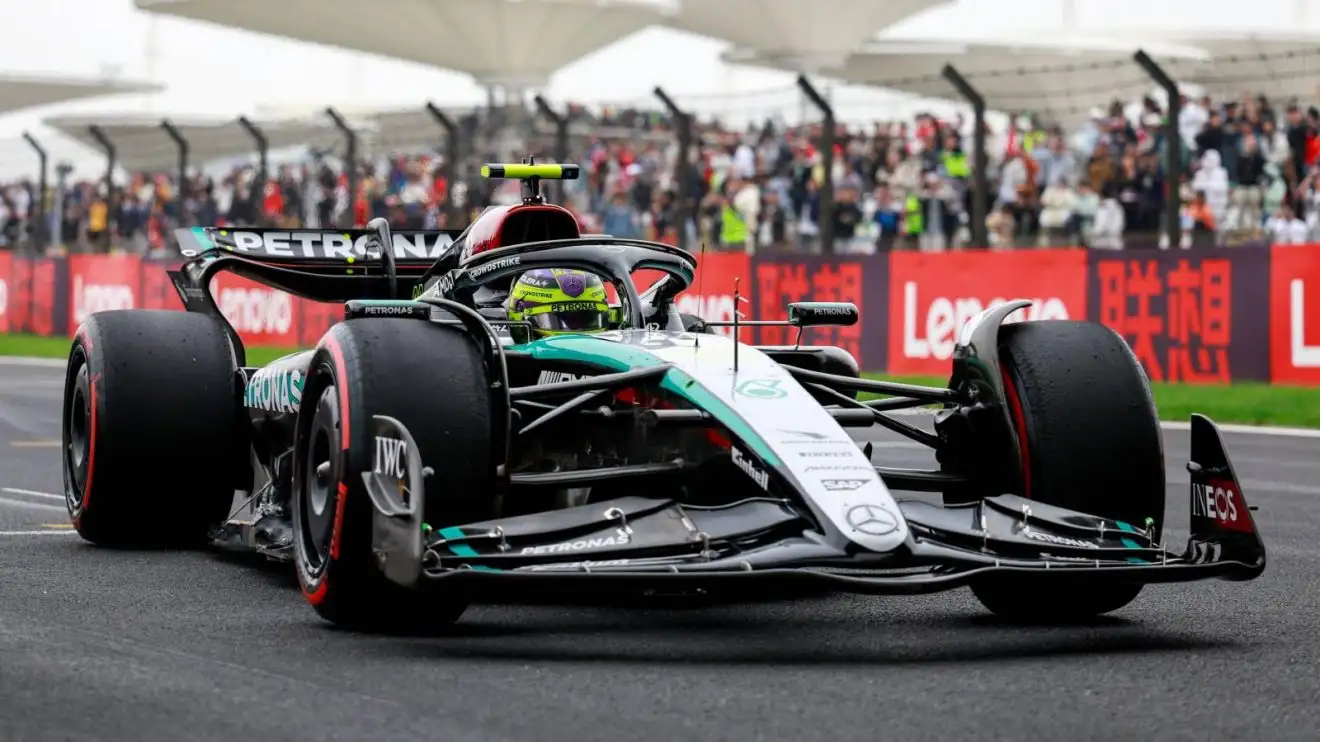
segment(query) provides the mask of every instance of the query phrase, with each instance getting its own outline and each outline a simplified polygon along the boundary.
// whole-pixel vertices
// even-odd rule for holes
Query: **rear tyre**
[[[205,541],[212,527],[221,523],[233,498],[236,471],[226,471],[236,459],[232,455],[240,441],[238,380],[234,353],[225,329],[214,319],[204,315],[162,310],[127,310],[95,313],[80,326],[72,345],[67,369],[62,419],[63,478],[66,503],[74,527],[85,540],[109,547],[156,547],[197,545]]]
[[[360,474],[371,469],[375,443],[370,418],[380,414],[398,419],[414,437],[423,463],[435,471],[425,482],[424,520],[437,528],[485,520],[494,516],[491,401],[482,354],[473,340],[460,331],[412,319],[353,319],[331,328],[312,357],[295,437],[293,502],[295,564],[304,595],[323,619],[352,630],[415,633],[441,628],[456,621],[467,608],[466,596],[456,593],[417,592],[389,581],[378,568],[371,548],[373,509]]]
[[[1095,323],[1071,321],[1037,321],[1004,325],[1000,335],[1000,352],[1009,411],[1022,446],[1024,478],[1021,495],[1048,504],[1141,525],[1150,517],[1162,533],[1165,505],[1165,474],[1161,427],[1144,371],[1124,340],[1109,328]],[[1126,582],[1086,586],[1018,577],[986,579],[971,586],[980,603],[995,614],[1016,619],[1047,622],[1085,619],[1122,608],[1136,598],[1143,586]]]

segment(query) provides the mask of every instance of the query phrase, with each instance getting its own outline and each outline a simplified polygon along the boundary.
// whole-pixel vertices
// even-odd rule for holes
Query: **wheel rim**
[[[87,467],[91,454],[91,406],[89,372],[84,359],[74,382],[64,423],[64,442],[65,469],[68,473],[69,486],[65,490],[70,510],[75,512],[81,508],[85,493]]]
[[[297,514],[302,525],[298,534],[306,569],[310,575],[318,575],[326,566],[338,500],[337,454],[336,443],[339,439],[338,424],[337,391],[332,385],[322,391],[308,434],[306,455],[302,463],[301,479],[304,484]]]

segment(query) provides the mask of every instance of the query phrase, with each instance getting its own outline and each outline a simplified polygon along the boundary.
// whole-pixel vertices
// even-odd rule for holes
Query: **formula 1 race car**
[[[829,591],[906,595],[969,586],[990,612],[1034,621],[1075,619],[1128,605],[1146,583],[1256,578],[1265,568],[1265,550],[1215,424],[1201,415],[1191,417],[1190,538],[1181,553],[1164,549],[1165,475],[1162,434],[1144,372],[1122,338],[1102,325],[1072,321],[1004,322],[1025,300],[992,305],[961,328],[947,388],[863,380],[854,357],[834,346],[755,346],[737,341],[739,325],[819,326],[856,324],[859,310],[847,303],[795,302],[783,321],[717,323],[678,313],[674,300],[693,283],[698,261],[686,251],[654,242],[581,234],[575,216],[540,197],[541,180],[577,177],[577,166],[525,164],[483,167],[485,176],[522,179],[523,203],[489,208],[463,232],[393,232],[382,219],[350,232],[197,228],[177,233],[186,263],[170,274],[187,312],[130,310],[92,314],[77,331],[68,363],[63,426],[65,491],[73,525],[88,542],[122,546],[185,546],[219,542],[293,562],[306,599],[330,622],[368,630],[412,629],[454,622],[470,603],[535,598],[691,596],[717,601]],[[224,269],[317,302],[343,302],[344,317],[312,348],[255,368],[206,287]],[[935,449],[938,467],[919,471],[877,464],[866,435],[881,427]],[[887,413],[933,405],[933,432]],[[892,490],[939,493],[939,498],[895,500]],[[661,277],[639,290],[642,273]]]

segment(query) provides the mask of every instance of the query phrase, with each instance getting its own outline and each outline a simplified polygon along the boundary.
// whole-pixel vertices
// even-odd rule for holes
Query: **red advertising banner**
[[[1270,378],[1277,383],[1320,385],[1320,245],[1271,247],[1270,292]]]
[[[1091,319],[1105,324],[1123,335],[1144,367],[1151,382],[1220,383],[1249,379],[1268,380],[1268,313],[1262,296],[1268,283],[1268,249],[1242,247],[1229,250],[1145,253],[1140,256],[1121,253],[1092,256]]]
[[[296,347],[299,343],[298,322],[300,300],[284,292],[227,272],[220,272],[212,280],[210,289],[219,309],[236,330],[246,346]]]
[[[70,292],[68,296],[69,306],[67,333],[72,335],[84,319],[93,312],[133,308],[139,306],[141,272],[140,267],[141,260],[137,256],[119,255],[72,255],[67,260]]]
[[[887,286],[883,272],[885,261],[880,257],[836,258],[784,255],[756,259],[754,263],[755,287],[752,318],[762,320],[787,320],[787,304],[800,301],[833,301],[854,303],[860,311],[859,323],[850,327],[822,327],[804,330],[802,343],[835,345],[849,352],[865,368],[884,368],[884,345],[873,340],[883,337],[883,316],[871,315],[868,322],[868,306],[884,308],[884,292]],[[781,327],[760,327],[758,343],[766,345],[793,345],[798,335],[797,329]]]
[[[1087,253],[1082,250],[1063,249],[1059,250],[1026,250],[1010,252],[966,251],[936,253],[896,252],[890,254],[888,341],[889,371],[896,374],[947,375],[957,335],[965,323],[988,306],[1012,299],[1031,299],[1032,306],[1009,317],[1009,321],[1045,319],[1082,319],[1086,317]]]
[[[177,267],[178,263],[170,261],[144,260],[141,262],[140,297],[140,307],[150,309],[173,309],[182,310],[183,304],[166,271]]]
[[[12,278],[14,260],[11,252],[0,252],[0,332],[6,333],[10,331],[10,282]]]
[[[739,286],[741,295],[749,300],[740,307],[746,318],[750,318],[750,310],[753,306],[753,285],[750,256],[742,252],[708,252],[699,261],[696,277],[691,287],[677,298],[676,305],[681,313],[695,315],[710,321],[730,321],[734,319],[735,303],[733,298],[735,279],[741,279]],[[752,342],[752,331],[750,328],[740,333],[742,342]],[[715,328],[717,332],[732,338],[732,328]],[[644,281],[638,280],[638,287],[649,285]]]
[[[299,339],[298,347],[307,348],[314,347],[329,328],[344,318],[344,303],[329,303],[304,300],[299,302],[300,311],[298,335]]]

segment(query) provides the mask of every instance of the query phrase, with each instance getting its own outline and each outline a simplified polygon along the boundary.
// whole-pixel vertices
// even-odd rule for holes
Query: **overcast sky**
[[[0,27],[5,31],[0,50],[0,73],[97,75],[110,71],[127,78],[156,81],[167,86],[167,93],[149,98],[130,97],[75,104],[0,119],[0,171],[14,154],[12,138],[25,129],[36,129],[41,116],[57,112],[125,112],[238,114],[251,112],[264,103],[300,104],[415,105],[428,99],[443,105],[482,101],[482,92],[467,76],[364,55],[143,13],[135,9],[131,0],[0,0]],[[718,59],[724,44],[667,30],[648,30],[628,37],[563,69],[547,91],[552,99],[646,101],[654,84],[664,85],[676,98],[701,99],[713,108],[720,104],[712,97],[737,92],[739,106],[772,110],[796,99],[790,95],[752,92],[790,89],[792,79],[784,75],[723,65]],[[1077,26],[1084,31],[1138,27],[1142,28],[1298,30],[1296,0],[1074,0]],[[1065,19],[1064,0],[962,0],[906,22],[892,32],[905,35],[962,38],[1058,31]],[[1320,30],[1320,0],[1311,0],[1304,27]],[[387,5],[384,0],[362,0],[374,11]]]

